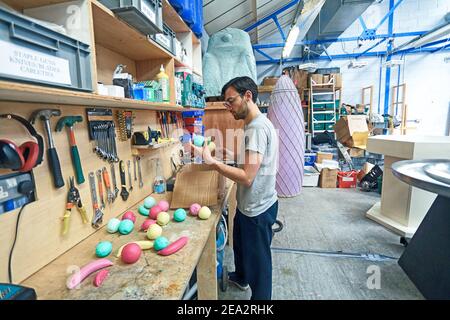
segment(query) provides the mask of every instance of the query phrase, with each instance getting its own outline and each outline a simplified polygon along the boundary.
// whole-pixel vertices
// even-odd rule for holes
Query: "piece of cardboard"
[[[366,162],[363,166],[361,170],[359,172],[357,176],[357,180],[360,181],[361,181],[364,176],[370,172],[375,165],[368,162]]]
[[[342,117],[336,122],[335,129],[336,137],[339,142],[348,147],[357,147],[362,149],[366,148],[369,131],[367,124],[365,115],[347,115],[349,116]]]
[[[332,74],[335,80],[334,79],[335,83],[335,87],[338,88],[342,88],[342,74],[338,73],[334,74]]]
[[[317,154],[316,163],[320,163],[319,164],[323,162],[323,160],[332,160],[333,158],[333,153],[321,152],[317,152]]]
[[[324,188],[336,188],[337,184],[337,179],[338,169],[335,169],[323,168],[320,174],[319,181],[319,187]]]
[[[188,208],[194,203],[198,203],[203,206],[212,206],[218,204],[220,180],[224,180],[218,172],[214,170],[212,170],[210,166],[201,164],[190,164],[183,167],[177,175],[176,177],[174,189],[170,206],[171,209]]]
[[[348,148],[348,150],[347,150],[350,156],[351,157],[356,158],[360,158],[365,156],[365,149],[355,148]]]
[[[323,84],[323,75],[321,74],[311,74],[311,80],[315,82],[315,84]],[[311,84],[311,83],[312,82],[308,83]]]
[[[317,187],[320,173],[313,167],[311,166],[304,166],[304,173],[303,182],[302,186],[307,187]]]

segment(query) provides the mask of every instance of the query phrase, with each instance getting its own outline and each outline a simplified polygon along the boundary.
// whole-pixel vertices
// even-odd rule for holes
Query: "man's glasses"
[[[226,100],[223,104],[225,107],[230,108],[235,101],[238,96],[240,96],[240,94],[237,95],[233,97],[231,97],[227,99]]]

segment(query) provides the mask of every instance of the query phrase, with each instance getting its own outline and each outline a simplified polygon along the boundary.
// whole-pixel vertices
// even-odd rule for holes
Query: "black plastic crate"
[[[162,33],[156,34],[151,36],[152,39],[160,45],[169,51],[172,55],[176,55],[176,47],[175,43],[176,35],[164,22],[163,27],[164,32]]]
[[[91,53],[89,45],[47,28],[13,12],[0,8],[0,79],[4,80],[24,82],[55,87],[86,91],[92,91],[91,58]]]
[[[162,5],[161,0],[100,0],[100,2],[113,11],[117,16],[142,33],[146,35],[154,35],[163,31],[163,22]]]

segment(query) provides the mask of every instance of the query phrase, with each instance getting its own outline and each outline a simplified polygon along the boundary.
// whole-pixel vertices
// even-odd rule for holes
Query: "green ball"
[[[149,214],[149,210],[143,205],[141,205],[138,209],[138,211],[141,215],[148,216]]]
[[[154,206],[156,205],[156,200],[152,197],[147,197],[144,201],[144,206],[146,209],[150,209]]]
[[[95,252],[97,257],[102,258],[108,256],[112,251],[112,243],[108,241],[101,241],[103,242],[99,242],[96,247],[96,251]]]
[[[176,222],[183,222],[186,218],[186,211],[184,209],[180,208],[181,209],[177,209],[174,213],[174,215],[173,217]]]
[[[128,219],[124,219],[126,220],[122,220],[119,226],[119,232],[120,234],[125,235],[130,234],[134,227],[134,222]]]
[[[162,236],[159,236],[161,237],[156,238],[154,242],[154,249],[158,251],[163,249],[166,248],[169,244],[169,240],[166,238]]]

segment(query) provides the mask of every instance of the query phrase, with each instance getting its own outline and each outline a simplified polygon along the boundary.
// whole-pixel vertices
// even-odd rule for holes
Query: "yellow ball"
[[[160,212],[157,217],[157,222],[160,226],[164,226],[168,224],[170,220],[170,215],[166,212]]]
[[[148,239],[153,240],[161,236],[162,232],[162,227],[157,224],[152,224],[147,231],[147,235]]]
[[[200,209],[200,210],[198,214],[198,216],[199,218],[204,220],[208,219],[211,215],[211,211],[208,207],[204,206]]]

